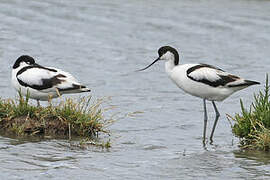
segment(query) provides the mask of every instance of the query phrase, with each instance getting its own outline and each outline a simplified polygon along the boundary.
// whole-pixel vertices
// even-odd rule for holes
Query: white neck
[[[165,60],[165,69],[167,73],[170,73],[173,69],[175,66],[175,56],[172,52],[168,51],[160,57],[160,60]]]
[[[20,66],[15,69],[12,69],[12,78],[16,78],[16,76],[18,72],[19,71],[23,68],[27,66],[29,66],[29,65],[25,63],[21,63]]]
[[[165,63],[165,69],[167,73],[170,73],[173,69],[175,67],[174,60],[167,60]]]

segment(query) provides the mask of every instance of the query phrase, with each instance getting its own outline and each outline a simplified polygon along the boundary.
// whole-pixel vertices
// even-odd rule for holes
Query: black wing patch
[[[224,72],[226,72],[225,71],[221,69],[210,65],[204,64],[201,64],[194,66],[190,68],[187,70],[187,74],[188,78],[189,78],[197,82],[200,82],[208,85],[213,87],[224,86],[229,83],[237,80],[239,77],[233,75],[229,75],[225,76],[217,74],[217,75],[221,78],[215,81],[211,81],[208,79],[200,79],[198,80],[189,75],[191,74],[190,73],[201,68],[209,68],[217,70]]]
[[[32,88],[38,90],[42,90],[51,88],[55,85],[59,84],[65,80],[57,79],[62,77],[64,78],[67,76],[60,74],[57,75],[49,79],[41,79],[42,83],[42,85],[34,85],[28,84],[17,78],[18,82],[23,86]]]

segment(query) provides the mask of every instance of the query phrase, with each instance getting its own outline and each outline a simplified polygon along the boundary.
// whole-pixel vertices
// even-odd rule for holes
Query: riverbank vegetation
[[[28,96],[25,98],[19,94],[19,98],[15,100],[11,99],[3,100],[5,99],[0,99],[0,131],[2,135],[15,135],[18,137],[38,136],[39,137],[62,138],[70,140],[74,138],[76,139],[80,138],[80,144],[92,144],[108,148],[110,146],[110,142],[99,142],[98,135],[101,133],[109,136],[109,133],[105,127],[111,122],[104,117],[104,113],[101,107],[103,100],[98,100],[94,102],[91,97],[85,98],[81,98],[77,101],[70,98],[61,101],[56,105],[54,105],[50,102],[48,107],[36,106],[30,105]]]
[[[240,137],[240,147],[244,149],[270,151],[270,109],[269,88],[268,75],[266,78],[266,84],[264,90],[260,91],[259,93],[254,95],[254,100],[249,109],[249,110],[245,109],[243,102],[240,100],[241,109],[241,113],[236,114],[234,117],[228,115],[228,117],[234,121],[234,125],[232,126],[232,130],[235,136]]]

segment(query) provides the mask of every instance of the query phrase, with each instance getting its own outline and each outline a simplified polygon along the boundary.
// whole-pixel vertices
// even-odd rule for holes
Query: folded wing
[[[224,86],[230,86],[230,84],[240,84],[244,83],[244,79],[241,79],[240,77],[230,74],[226,72],[221,69],[205,64],[199,64],[188,69],[187,72],[187,76],[191,79],[195,81],[203,83],[213,87]]]
[[[17,73],[17,78],[19,83],[23,86],[32,88],[40,91],[45,92],[55,91],[56,88],[60,91],[64,91],[68,93],[91,91],[82,85],[70,74],[61,70],[53,68],[47,68],[31,66],[24,69],[23,69]]]

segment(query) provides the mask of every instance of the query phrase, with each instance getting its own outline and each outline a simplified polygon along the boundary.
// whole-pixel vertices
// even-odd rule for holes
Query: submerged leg
[[[207,122],[207,116],[206,103],[206,99],[203,99],[204,109],[204,124],[203,139],[203,144],[205,145],[206,132]]]
[[[40,103],[38,99],[37,102],[37,107],[40,107]]]
[[[220,113],[219,113],[215,103],[213,100],[212,102],[216,115],[215,122],[214,123],[210,137],[210,141],[213,142],[213,138],[212,140],[214,133],[215,129],[217,124],[217,122],[220,116]]]
[[[69,142],[71,139],[71,124],[69,122],[68,126],[69,130]]]

